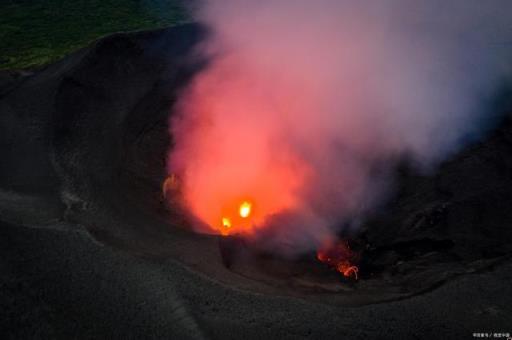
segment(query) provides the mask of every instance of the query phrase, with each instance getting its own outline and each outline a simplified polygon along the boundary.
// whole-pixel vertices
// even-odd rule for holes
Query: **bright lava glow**
[[[346,277],[349,278],[358,279],[359,268],[351,262],[357,260],[359,255],[351,250],[349,244],[344,241],[339,241],[336,243],[328,242],[318,249],[317,254],[317,259],[322,262],[335,269]]]
[[[250,202],[245,201],[240,205],[239,212],[239,213],[242,218],[248,218],[251,212],[251,208],[252,206]]]
[[[225,228],[231,228],[231,222],[229,218],[222,218],[222,223]]]
[[[235,233],[239,233],[244,230],[248,230],[252,224],[252,203],[246,200],[244,201],[237,201],[243,203],[234,203],[225,207],[222,212],[222,227],[219,232],[223,235],[227,235]],[[251,217],[251,220],[248,218]]]

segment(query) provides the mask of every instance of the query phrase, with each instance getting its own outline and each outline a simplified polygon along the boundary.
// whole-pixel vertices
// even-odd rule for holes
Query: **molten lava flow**
[[[251,212],[251,208],[252,206],[250,202],[245,201],[240,205],[239,212],[239,213],[242,218],[248,218]]]
[[[350,278],[351,277],[357,280],[359,271],[358,267],[352,264],[352,260],[353,261],[357,259],[358,255],[351,250],[347,242],[341,241],[337,243],[328,242],[322,247],[317,251],[317,259],[322,262],[334,268],[341,273],[346,277]]]
[[[221,218],[222,222],[221,234],[225,235],[238,233],[249,230],[253,227],[254,222],[251,217],[253,205],[251,201],[243,200],[241,203],[235,206],[230,204],[223,209],[223,217]]]
[[[224,218],[223,217],[222,222],[223,227],[227,228],[231,228],[232,227],[231,222],[229,218]]]

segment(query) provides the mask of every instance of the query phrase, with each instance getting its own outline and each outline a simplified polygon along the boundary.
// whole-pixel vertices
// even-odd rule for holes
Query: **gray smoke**
[[[308,250],[337,232],[344,222],[361,217],[385,199],[391,182],[390,172],[397,161],[406,157],[422,170],[431,170],[442,160],[482,134],[495,118],[488,106],[501,83],[511,74],[512,28],[512,0],[416,0],[343,1],[271,0],[211,0],[202,2],[195,16],[212,31],[212,36],[199,51],[213,61],[196,79],[180,103],[180,119],[172,121],[172,133],[178,138],[175,149],[170,156],[169,167],[183,176],[185,201],[198,218],[215,230],[216,215],[213,208],[227,191],[234,197],[254,187],[264,188],[265,176],[277,175],[270,180],[269,190],[279,187],[271,197],[284,196],[269,205],[268,214],[259,220],[257,231],[252,233],[278,251],[292,253]],[[238,145],[248,145],[242,152]],[[249,161],[247,155],[258,155]]]

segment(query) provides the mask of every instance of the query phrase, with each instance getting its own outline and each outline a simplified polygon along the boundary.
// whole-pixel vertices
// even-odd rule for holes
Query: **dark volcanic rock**
[[[512,265],[509,258],[512,253],[512,127],[508,119],[486,139],[457,154],[428,177],[409,172],[402,176],[396,199],[364,225],[367,248],[363,254],[363,280],[352,284],[340,281],[339,276],[306,259],[292,262],[253,254],[238,240],[219,240],[215,237],[187,232],[186,220],[178,209],[166,209],[161,198],[161,184],[165,176],[165,155],[172,142],[168,135],[168,118],[180,90],[205,63],[194,56],[193,47],[207,34],[203,28],[192,24],[162,30],[113,35],[33,74],[0,73],[0,257],[0,331],[11,338],[165,338],[377,338],[439,338],[470,338],[474,332],[510,332],[512,305]]]

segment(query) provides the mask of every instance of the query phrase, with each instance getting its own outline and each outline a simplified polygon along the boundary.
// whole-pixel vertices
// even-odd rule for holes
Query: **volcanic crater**
[[[4,165],[0,179],[2,190],[2,220],[9,225],[29,225],[34,223],[51,229],[69,223],[84,228],[100,244],[158,263],[169,259],[222,285],[241,290],[265,294],[287,296],[334,305],[356,306],[406,298],[431,290],[459,277],[497,268],[509,261],[512,254],[512,125],[510,118],[510,88],[504,87],[504,99],[497,101],[496,109],[503,118],[486,138],[452,157],[433,173],[421,174],[406,165],[396,169],[397,190],[389,203],[364,221],[357,233],[339,235],[360,253],[359,280],[348,279],[316,260],[314,253],[293,259],[282,258],[260,251],[240,238],[198,234],[191,231],[186,211],[167,203],[162,196],[162,184],[166,178],[166,156],[174,141],[169,136],[169,117],[180,93],[198,71],[209,62],[194,55],[194,47],[209,34],[199,25],[187,24],[157,31],[116,34],[105,38],[57,63],[32,72],[3,72],[0,83],[1,145]]]

